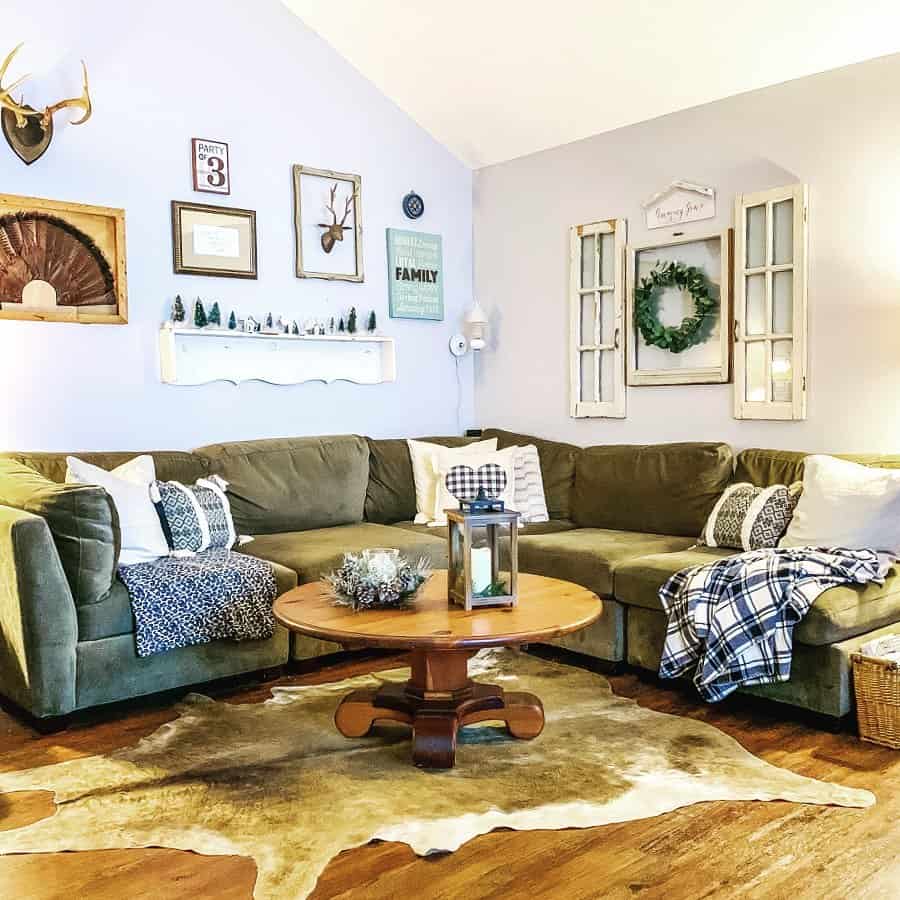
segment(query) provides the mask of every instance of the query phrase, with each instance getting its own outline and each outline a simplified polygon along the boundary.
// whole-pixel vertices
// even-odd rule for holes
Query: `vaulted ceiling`
[[[521,0],[284,0],[285,4],[418,123],[471,167],[477,168],[704,103],[833,68],[900,51],[900,4],[895,0],[755,0],[751,3],[711,0],[566,0],[556,3]]]

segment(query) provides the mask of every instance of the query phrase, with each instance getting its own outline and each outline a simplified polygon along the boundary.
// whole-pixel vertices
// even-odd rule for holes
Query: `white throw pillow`
[[[515,456],[515,486],[513,508],[521,514],[520,522],[524,524],[528,523],[547,522],[549,518],[538,452],[535,444],[517,448]]]
[[[436,475],[430,458],[435,451],[445,451],[452,456],[457,455],[461,457],[471,452],[496,451],[497,445],[497,437],[454,448],[446,448],[441,445],[409,439],[407,441],[412,465],[416,496],[416,515],[414,520],[416,524],[426,524],[432,517],[435,499]]]
[[[824,455],[812,455],[805,458],[804,465],[803,490],[786,533],[779,543],[780,547],[841,547],[851,549],[872,549],[900,556],[900,470],[869,467]]]
[[[448,525],[445,510],[458,508],[460,502],[448,490],[445,483],[446,474],[456,465],[465,465],[477,470],[480,466],[491,463],[499,465],[507,475],[507,484],[505,489],[496,499],[502,500],[507,508],[514,509],[515,489],[515,463],[516,453],[522,448],[510,447],[500,451],[471,453],[464,456],[453,455],[438,451],[432,455],[432,463],[435,480],[435,491],[431,517],[428,526],[437,527]]]
[[[155,466],[152,456],[144,455],[135,458],[110,471],[95,466],[73,457],[67,457],[66,482],[97,485],[105,489],[112,498],[118,513],[121,537],[120,565],[128,565],[155,560],[168,554],[169,548],[157,512],[150,495],[150,488],[155,480]]]

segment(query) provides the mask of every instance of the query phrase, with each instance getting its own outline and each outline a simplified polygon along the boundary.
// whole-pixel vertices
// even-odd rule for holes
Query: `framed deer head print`
[[[293,165],[293,179],[296,257],[296,277],[360,282],[364,281],[362,247],[361,202],[361,177],[357,175]]]

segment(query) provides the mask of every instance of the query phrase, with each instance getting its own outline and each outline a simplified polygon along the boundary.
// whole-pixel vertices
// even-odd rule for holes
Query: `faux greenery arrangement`
[[[322,579],[330,587],[337,605],[349,606],[355,611],[377,608],[401,608],[410,604],[419,589],[431,575],[430,559],[422,557],[414,564],[399,555],[398,551],[386,549],[366,550],[359,554],[345,553],[342,566]]]
[[[635,322],[646,344],[668,350],[673,353],[680,353],[697,343],[704,321],[716,311],[719,301],[714,289],[701,269],[678,262],[672,261],[664,264],[657,263],[647,276],[642,277],[634,292],[635,302]],[[658,293],[669,287],[675,287],[689,292],[694,301],[695,315],[684,318],[678,327],[663,325],[658,318]]]

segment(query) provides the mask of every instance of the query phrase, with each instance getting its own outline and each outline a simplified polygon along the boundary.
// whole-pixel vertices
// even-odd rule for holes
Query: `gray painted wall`
[[[476,414],[481,424],[507,427],[584,444],[723,439],[738,447],[757,446],[836,451],[900,451],[900,56],[892,56],[714,103],[481,170],[475,180],[475,291],[491,320],[490,346],[476,358]],[[800,181],[810,185],[809,386],[808,420],[801,422],[740,422],[732,419],[732,385],[629,387],[626,420],[568,418],[567,322],[568,225],[604,218],[626,217],[631,242],[654,240],[669,232],[645,230],[641,202],[677,177],[712,185],[718,189],[718,218],[682,227],[687,234],[714,231],[732,224],[733,195]],[[615,90],[628,90],[627,75]]]

